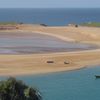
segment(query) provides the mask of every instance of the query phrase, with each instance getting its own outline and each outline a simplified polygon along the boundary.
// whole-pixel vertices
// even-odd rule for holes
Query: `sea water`
[[[92,22],[100,22],[100,8],[83,8],[85,9],[81,8],[54,8],[50,9],[48,8],[42,9],[36,8],[38,9],[32,8],[10,8],[8,9],[6,8],[2,9],[4,8],[0,9],[0,22],[21,22],[26,23],[41,24],[45,24],[53,26],[57,25],[56,26],[66,25],[72,23],[81,24],[79,23]]]

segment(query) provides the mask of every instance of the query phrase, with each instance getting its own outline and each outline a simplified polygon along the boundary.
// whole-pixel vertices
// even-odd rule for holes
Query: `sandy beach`
[[[7,76],[22,75],[39,74],[43,74],[47,73],[65,71],[74,70],[90,66],[93,66],[100,65],[100,49],[98,48],[99,49],[91,50],[78,51],[68,52],[58,52],[54,53],[36,54],[18,55],[11,55],[1,54],[0,57],[0,76]],[[6,30],[7,33],[8,31],[8,35],[13,32],[31,32],[31,34],[35,32],[36,33],[37,33],[50,36],[55,37],[64,41],[66,41],[78,43],[83,43],[92,44],[98,46],[100,46],[100,28],[88,27],[84,27],[80,26],[77,28],[69,26],[50,27],[45,27],[37,25],[18,25],[19,29],[17,30]],[[52,61],[55,63],[47,63],[47,61]],[[68,64],[64,64],[64,62],[68,62]],[[2,31],[1,30],[0,34],[3,32],[5,31]]]

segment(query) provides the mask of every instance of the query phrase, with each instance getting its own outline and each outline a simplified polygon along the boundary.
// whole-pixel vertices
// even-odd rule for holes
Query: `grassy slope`
[[[84,26],[95,27],[100,27],[100,22],[89,22],[87,23],[83,23],[80,25]]]
[[[18,23],[14,22],[0,22],[0,25],[16,25]]]

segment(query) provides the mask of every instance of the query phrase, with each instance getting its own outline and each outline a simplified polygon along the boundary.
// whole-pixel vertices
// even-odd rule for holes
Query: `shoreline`
[[[95,49],[91,50],[84,50],[80,51],[64,52],[49,53],[39,54],[16,55],[10,54],[12,55],[3,54],[5,55],[0,54],[0,76],[15,76],[30,75],[34,75],[50,73],[59,72],[77,70],[86,67],[86,69],[89,65],[89,67],[94,66],[100,65],[100,49]],[[24,31],[33,32],[40,32],[40,34],[48,35],[54,37],[58,37],[58,39],[69,41],[69,40],[73,42],[82,43],[88,43],[100,46],[100,37],[99,31],[100,33],[100,28],[81,27],[77,28],[73,27],[51,27],[33,26],[29,26],[25,25],[27,26],[21,26],[19,30],[5,31],[8,32],[15,32],[13,31],[19,32],[20,30],[26,32]],[[54,63],[50,64],[47,63],[47,61],[54,61]],[[67,61],[70,63],[68,64],[64,64],[65,61]],[[83,38],[80,40],[81,36]],[[0,32],[2,32],[1,30]]]

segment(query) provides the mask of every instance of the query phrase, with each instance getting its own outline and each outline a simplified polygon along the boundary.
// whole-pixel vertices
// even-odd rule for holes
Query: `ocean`
[[[85,9],[81,8],[80,9],[78,8],[50,8],[52,9],[47,8],[43,9],[37,8],[38,9],[32,8],[17,8],[11,9],[13,8],[6,9],[8,8],[4,8],[0,9],[0,22],[16,22],[20,23],[20,22],[24,23],[41,24],[46,24],[52,26],[59,26],[63,25],[64,26],[68,24],[73,23],[78,24],[88,22],[100,22],[100,8],[83,8]]]

